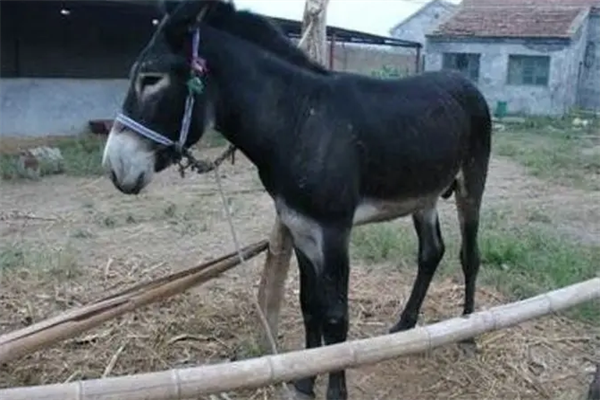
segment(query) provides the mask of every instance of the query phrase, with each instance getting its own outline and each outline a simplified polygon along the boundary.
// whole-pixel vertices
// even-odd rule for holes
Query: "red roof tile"
[[[431,35],[436,36],[504,37],[570,37],[574,33],[573,28],[579,15],[584,13],[586,9],[581,7],[560,7],[552,6],[548,7],[548,3],[555,0],[543,0],[546,6],[542,7],[538,6],[522,7],[523,2],[536,0],[504,0],[503,6],[493,7],[470,7],[467,3],[462,6],[452,18],[439,26]],[[499,0],[471,0],[480,4],[485,2],[490,5]],[[559,0],[563,2],[575,2],[584,0]],[[506,7],[508,2],[516,5]],[[470,0],[463,0],[468,3]]]
[[[491,6],[500,7],[515,6],[519,7],[528,6],[538,6],[547,7],[551,6],[566,7],[600,7],[600,0],[463,0],[460,6],[469,7],[487,7]]]

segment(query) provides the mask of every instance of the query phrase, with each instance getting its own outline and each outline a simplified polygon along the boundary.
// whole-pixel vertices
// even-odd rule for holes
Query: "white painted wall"
[[[532,115],[563,115],[571,110],[575,105],[575,96],[577,85],[577,69],[582,56],[582,43],[586,43],[583,28],[574,38],[573,43],[566,41],[556,42],[531,39],[485,39],[463,40],[441,39],[429,40],[426,47],[426,70],[442,70],[444,52],[480,53],[480,68],[478,86],[486,98],[493,113],[499,101],[506,101],[509,113]],[[513,85],[507,84],[508,59],[510,54],[529,55],[546,55],[551,56],[548,86]]]
[[[76,135],[88,129],[88,121],[93,119],[113,118],[119,110],[128,86],[128,79],[61,79],[39,78],[7,78],[0,80],[0,136],[21,136]]]

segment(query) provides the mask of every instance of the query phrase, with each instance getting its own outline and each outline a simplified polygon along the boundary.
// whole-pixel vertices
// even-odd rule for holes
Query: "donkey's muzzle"
[[[137,179],[135,180],[133,184],[126,184],[120,183],[114,171],[111,171],[110,176],[112,182],[117,189],[121,192],[125,194],[132,195],[136,195],[140,193],[144,186],[145,180],[145,173],[141,173]]]

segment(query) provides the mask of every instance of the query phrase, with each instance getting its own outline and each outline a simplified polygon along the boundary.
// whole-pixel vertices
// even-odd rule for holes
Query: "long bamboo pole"
[[[83,332],[126,313],[185,291],[209,280],[238,265],[240,261],[238,254],[234,252],[225,256],[173,274],[145,283],[141,284],[82,307],[68,311],[57,316],[40,322],[23,329],[0,336],[0,365],[18,357],[28,354],[68,338],[73,337]],[[246,260],[254,257],[267,249],[268,242],[264,240],[243,248],[242,255]],[[0,400],[5,399],[0,396]]]
[[[566,309],[585,302],[600,298],[600,277],[527,299],[472,314],[468,317],[460,317],[394,334],[347,342],[339,344],[236,362],[128,376],[100,379],[53,385],[0,390],[0,400],[173,400],[193,398],[204,395],[248,388],[255,388],[337,370],[375,363],[405,355],[418,353],[485,333],[510,327],[520,323]]]

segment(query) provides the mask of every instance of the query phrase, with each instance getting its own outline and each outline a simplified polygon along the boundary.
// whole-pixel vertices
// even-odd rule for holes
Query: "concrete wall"
[[[416,49],[407,49],[406,54],[399,53],[387,47],[381,46],[362,46],[340,43],[335,45],[334,54],[333,70],[351,72],[370,75],[375,71],[381,70],[385,67],[397,70],[401,76],[413,74],[415,70],[415,65]],[[329,57],[329,46],[327,52],[327,57]]]
[[[565,81],[564,84],[566,87],[565,101],[571,105],[570,109],[577,107],[580,103],[579,98],[581,94],[583,71],[583,59],[586,47],[588,35],[588,22],[587,20],[573,36],[570,51],[570,58],[566,60],[566,70],[564,74],[563,79],[570,76],[573,82]]]
[[[78,79],[9,78],[0,80],[0,97],[1,101],[0,116],[0,136],[36,136],[59,135],[74,135],[87,130],[89,119],[101,119],[114,117],[119,110],[128,86],[128,80]]]
[[[443,1],[435,0],[425,6],[407,19],[390,30],[391,36],[400,39],[418,42],[425,46],[426,40],[426,35],[434,30],[441,24],[450,18],[454,14],[457,9],[456,5]],[[412,50],[399,48],[396,51],[406,54]]]
[[[572,44],[569,40],[559,41],[529,40],[519,39],[489,40],[479,39],[478,41],[429,38],[426,45],[426,70],[441,70],[444,52],[467,52],[480,54],[480,73],[478,85],[488,101],[492,110],[496,108],[497,101],[507,101],[508,113],[520,113],[534,115],[562,115],[576,105],[575,100],[575,90],[577,83],[578,70],[586,37],[585,30],[581,29],[576,35]],[[547,55],[551,56],[549,82],[548,86],[519,86],[506,84],[507,78],[508,58],[509,54],[532,55]]]
[[[337,42],[334,46],[334,52],[333,69],[337,71],[353,72],[367,75],[371,75],[373,71],[380,70],[385,67],[394,68],[403,73],[413,74],[415,70],[415,65],[416,49],[408,49],[406,54],[398,53],[394,47],[378,45],[369,45],[349,43],[341,43]],[[328,42],[326,48],[326,66],[329,67],[330,42]],[[292,39],[292,42],[297,43],[298,39]]]
[[[43,78],[1,78],[0,83],[0,136],[24,136],[75,135],[88,129],[88,120],[113,118],[120,107],[128,86],[128,79],[77,79]],[[351,45],[337,44],[334,54],[334,69],[371,75],[375,71],[380,70],[384,67],[395,68],[402,73],[414,73],[414,56],[398,54],[378,47],[372,48],[359,47]]]
[[[593,53],[593,59],[592,63],[589,67],[584,64],[582,71],[582,78],[580,84],[580,92],[578,98],[578,103],[582,108],[591,110],[600,111],[600,10],[591,13],[588,26],[587,43],[595,43],[595,50]]]

